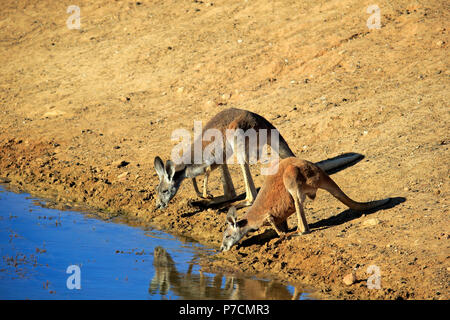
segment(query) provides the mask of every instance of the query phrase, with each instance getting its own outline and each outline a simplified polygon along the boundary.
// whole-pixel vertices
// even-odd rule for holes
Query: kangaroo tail
[[[356,153],[346,153],[336,157],[325,160],[315,163],[316,165],[324,171],[328,173],[340,167],[342,167],[362,158],[364,156],[363,155]]]
[[[385,204],[390,201],[390,198],[379,200],[367,202],[357,202],[348,197],[339,187],[329,176],[325,174],[321,183],[318,187],[326,190],[335,197],[351,209],[360,211],[364,210],[368,210]]]

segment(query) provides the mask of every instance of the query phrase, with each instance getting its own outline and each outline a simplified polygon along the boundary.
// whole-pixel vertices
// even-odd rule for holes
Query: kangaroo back
[[[252,114],[269,130],[274,130],[278,131],[278,150],[276,150],[281,158],[284,159],[290,157],[295,157],[295,155],[288,145],[286,141],[281,134],[278,129],[274,126],[267,120],[263,117],[257,114]],[[273,147],[271,139],[271,135],[269,131],[268,133],[267,142],[271,147]]]
[[[366,202],[357,202],[348,197],[331,178],[327,174],[323,174],[319,188],[325,189],[327,191],[351,209],[360,211],[364,210],[368,210],[385,204],[390,200],[389,198],[381,200]]]

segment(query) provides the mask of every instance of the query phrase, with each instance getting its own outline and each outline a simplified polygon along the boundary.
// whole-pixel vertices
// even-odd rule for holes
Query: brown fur
[[[325,172],[315,164],[305,160],[298,159],[294,157],[289,157],[273,165],[279,165],[276,173],[267,177],[253,204],[243,218],[238,222],[236,218],[236,211],[232,207],[227,216],[228,228],[225,230],[221,248],[226,251],[234,244],[238,242],[248,231],[258,229],[267,221],[271,224],[280,236],[284,234],[280,229],[285,225],[287,218],[295,212],[297,213],[298,227],[297,231],[301,234],[310,232],[303,207],[303,203],[306,197],[314,199],[318,188],[325,189],[339,200],[352,209],[359,210],[367,210],[387,203],[389,199],[367,202],[357,202],[349,198]]]
[[[280,160],[277,173],[267,177],[253,204],[248,211],[246,217],[250,226],[255,227],[259,227],[269,215],[273,217],[277,225],[280,224],[296,211],[295,208],[294,200],[289,191],[298,189],[300,193],[314,199],[318,188],[324,189],[328,191],[342,202],[351,208],[357,210],[366,210],[372,208],[375,204],[380,205],[382,203],[374,202],[361,203],[354,201],[347,196],[342,191],[326,173],[313,163],[293,157]]]
[[[203,128],[203,132],[204,132],[210,129],[217,129],[222,133],[222,137],[226,138],[226,129],[241,129],[245,131],[253,128],[257,132],[261,129],[267,129],[269,133],[271,129],[277,130],[270,122],[263,117],[250,111],[234,108],[229,108],[221,111],[208,121]],[[291,157],[295,156],[280,133],[279,138],[279,150],[281,158]],[[203,149],[211,143],[210,141],[202,141],[202,145]],[[192,160],[193,158],[194,146],[191,147],[192,153]],[[270,142],[270,133],[268,135],[268,142]]]

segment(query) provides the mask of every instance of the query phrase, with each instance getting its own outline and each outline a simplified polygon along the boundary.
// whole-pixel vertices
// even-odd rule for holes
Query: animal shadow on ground
[[[235,201],[244,200],[246,196],[245,192],[232,199],[217,203],[213,204],[209,204],[207,200],[192,200],[188,202],[189,206],[193,208],[193,210],[188,212],[184,212],[181,216],[182,217],[189,217],[194,215],[204,210],[211,209],[215,209],[219,211],[219,213],[221,212],[225,212],[232,206]],[[255,190],[259,192],[260,187]]]
[[[350,209],[347,209],[335,215],[325,219],[309,224],[310,229],[311,233],[319,230],[323,230],[328,228],[337,226],[358,218],[360,218],[363,214],[368,215],[376,212],[380,210],[386,210],[394,207],[397,205],[406,201],[406,198],[402,197],[389,198],[391,199],[386,204],[370,210],[358,211]],[[271,240],[278,237],[277,233],[272,229],[267,229],[264,233],[253,236],[248,238],[241,242],[239,246],[246,247],[251,246],[257,244],[262,245]],[[289,239],[292,235],[296,235],[296,231],[297,227],[289,229],[284,239]],[[280,237],[280,241],[284,240]]]

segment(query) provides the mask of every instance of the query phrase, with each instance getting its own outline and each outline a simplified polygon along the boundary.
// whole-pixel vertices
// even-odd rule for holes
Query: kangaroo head
[[[157,187],[157,190],[159,198],[156,208],[163,209],[167,206],[169,202],[175,195],[180,186],[183,179],[183,171],[175,171],[175,164],[171,160],[167,160],[164,166],[163,162],[160,157],[157,156],[154,161],[154,166],[159,178],[159,183]]]
[[[237,222],[237,216],[235,207],[231,207],[228,212],[226,219],[227,225],[226,230],[224,231],[222,243],[220,249],[222,251],[227,251],[234,245],[241,240],[244,235],[249,231],[248,227],[248,220],[244,219]]]

